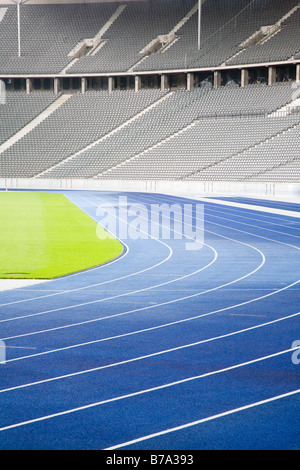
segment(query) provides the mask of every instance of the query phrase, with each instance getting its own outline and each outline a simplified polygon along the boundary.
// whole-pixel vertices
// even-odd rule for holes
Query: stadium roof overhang
[[[27,74],[0,74],[0,78],[14,77],[23,78],[33,78],[38,76],[44,78],[81,76],[82,77],[97,77],[143,75],[158,75],[170,74],[201,72],[211,71],[212,72],[217,71],[239,69],[248,69],[260,67],[269,67],[296,65],[300,64],[300,58],[294,58],[283,61],[279,61],[260,63],[254,63],[239,65],[222,65],[211,67],[203,67],[189,68],[174,70],[157,70],[133,72],[127,71],[120,72],[100,73],[99,72],[93,73],[75,74],[67,73]],[[0,0],[0,5],[9,5],[16,4],[18,9],[18,32],[19,56],[21,56],[21,39],[20,16],[20,8],[22,4],[72,4],[77,3],[81,4],[96,3],[113,3],[125,1],[127,2],[144,1],[152,1],[150,0]],[[201,12],[201,7],[205,0],[195,0],[198,4],[198,49],[200,49]]]

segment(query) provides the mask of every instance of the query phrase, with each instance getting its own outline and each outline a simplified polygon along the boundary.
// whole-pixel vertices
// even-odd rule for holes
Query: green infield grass
[[[62,194],[37,192],[0,192],[0,279],[50,279],[81,271],[104,264],[120,256],[123,251],[123,245],[117,240],[111,237],[99,236],[99,226],[97,230],[97,223]]]

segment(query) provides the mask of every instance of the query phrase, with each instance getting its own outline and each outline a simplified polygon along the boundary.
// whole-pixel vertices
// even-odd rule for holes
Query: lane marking
[[[294,218],[300,218],[300,214],[296,211],[285,210],[283,209],[278,209],[265,206],[250,205],[243,203],[238,203],[230,201],[226,201],[219,199],[215,199],[207,198],[199,197],[201,198],[197,198],[197,200],[205,202],[217,204],[226,206],[235,207],[243,209],[248,209],[253,211],[269,213],[286,216]]]
[[[5,389],[0,390],[0,393],[3,393],[24,388],[26,388],[38,385],[68,378],[111,368],[143,360],[181,350],[226,338],[251,331],[257,329],[272,325],[273,324],[293,318],[300,315],[300,311],[298,313],[290,315],[286,317],[258,325],[211,338],[206,339],[196,342],[157,352],[142,356],[121,361],[94,368],[54,377],[30,383],[19,385]],[[20,359],[16,358],[5,362],[14,362]],[[298,348],[293,348],[293,350],[297,350]],[[65,349],[72,349],[70,347]],[[129,336],[127,334],[123,336]],[[97,341],[101,343],[101,340]],[[23,358],[20,358],[21,361]]]
[[[212,212],[212,214],[222,214],[228,216],[232,216],[237,217],[240,219],[244,219],[258,222],[269,225],[286,228],[286,229],[300,231],[299,223],[297,220],[297,227],[291,226],[293,225],[288,225],[289,221],[290,220],[286,220],[286,224],[280,223],[280,219],[277,217],[271,217],[267,215],[259,214],[262,218],[258,218],[251,213],[251,216],[241,215],[241,210],[233,208],[233,211],[227,210],[224,212],[224,207],[222,211],[217,208],[207,205],[205,210],[208,210],[209,216]],[[274,222],[271,222],[270,219],[274,219]]]
[[[138,396],[179,385],[199,379],[226,372],[252,364],[273,358],[296,350],[299,348],[293,348],[282,351],[276,353],[239,364],[215,371],[210,372],[193,377],[176,381],[158,386],[145,389],[120,396],[111,398],[74,408],[32,419],[2,427],[0,428],[0,432],[35,423],[55,418],[69,414],[97,407],[106,404]]]
[[[275,401],[295,395],[300,393],[300,389],[299,389],[263,400],[252,403],[214,415],[201,419],[178,426],[144,436],[130,441],[124,442],[114,446],[102,450],[112,450],[119,449],[123,447],[127,447],[143,441],[151,439],[165,435],[174,432],[179,431],[214,420],[226,417],[227,416],[244,411],[263,405],[268,404]]]
[[[260,265],[251,272],[240,278],[223,285],[212,288],[205,291],[195,293],[181,298],[144,307],[123,312],[117,314],[109,315],[99,318],[84,321],[66,325],[49,329],[42,330],[4,338],[1,339],[7,340],[39,334],[43,334],[47,332],[59,330],[60,329],[69,328],[85,324],[102,321],[108,319],[114,318],[158,307],[175,303],[181,301],[197,297],[206,293],[211,292],[240,281],[252,275],[260,269],[265,264],[265,258],[262,252],[261,252],[263,259]],[[238,307],[269,296],[291,287],[293,284],[269,294],[253,299],[249,301],[212,312],[207,313],[174,322],[171,324],[175,324],[206,316],[229,309]],[[84,304],[80,304],[75,306],[69,306],[54,310],[55,311],[59,311],[82,306]],[[84,305],[89,305],[93,303],[99,303],[101,300],[94,301],[85,303]],[[31,316],[39,315],[50,312],[44,312],[30,315]],[[9,320],[3,320],[4,322]]]
[[[228,315],[235,316],[240,316],[255,317],[266,317],[266,315],[250,314],[235,314],[231,313]]]

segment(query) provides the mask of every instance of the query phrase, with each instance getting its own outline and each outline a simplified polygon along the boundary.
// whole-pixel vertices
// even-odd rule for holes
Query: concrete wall
[[[147,192],[158,193],[205,196],[222,195],[237,195],[262,198],[284,200],[288,200],[300,203],[300,184],[284,183],[270,183],[220,182],[216,181],[212,182],[201,182],[192,181],[188,182],[178,181],[125,181],[65,179],[58,180],[52,179],[2,179],[0,181],[0,188],[4,189],[60,190],[93,190],[116,191]]]

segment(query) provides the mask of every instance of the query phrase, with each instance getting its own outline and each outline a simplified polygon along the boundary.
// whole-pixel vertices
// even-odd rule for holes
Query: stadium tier
[[[204,0],[203,5],[203,26],[201,30],[202,51],[197,48],[198,19],[197,10],[197,0],[143,0],[134,2],[113,2],[81,4],[60,4],[22,5],[22,58],[17,57],[18,43],[16,7],[9,4],[0,24],[1,53],[1,73],[53,73],[57,74],[66,69],[69,74],[96,72],[126,72],[132,68],[137,71],[168,70],[191,67],[210,67],[226,64],[245,64],[287,59],[300,52],[299,23],[299,10],[295,9],[300,2],[296,0]],[[269,27],[265,33],[265,41],[258,45],[255,40],[244,45],[262,27]],[[270,28],[270,24],[275,28],[275,33]]]
[[[202,0],[201,36],[199,26],[199,2],[192,0],[127,0],[123,2],[27,3],[21,4],[21,22],[18,36],[17,6],[8,2],[0,2],[0,79],[5,88],[0,103],[0,178],[68,179],[105,180],[237,181],[299,182],[300,98],[300,2],[296,0]]]

